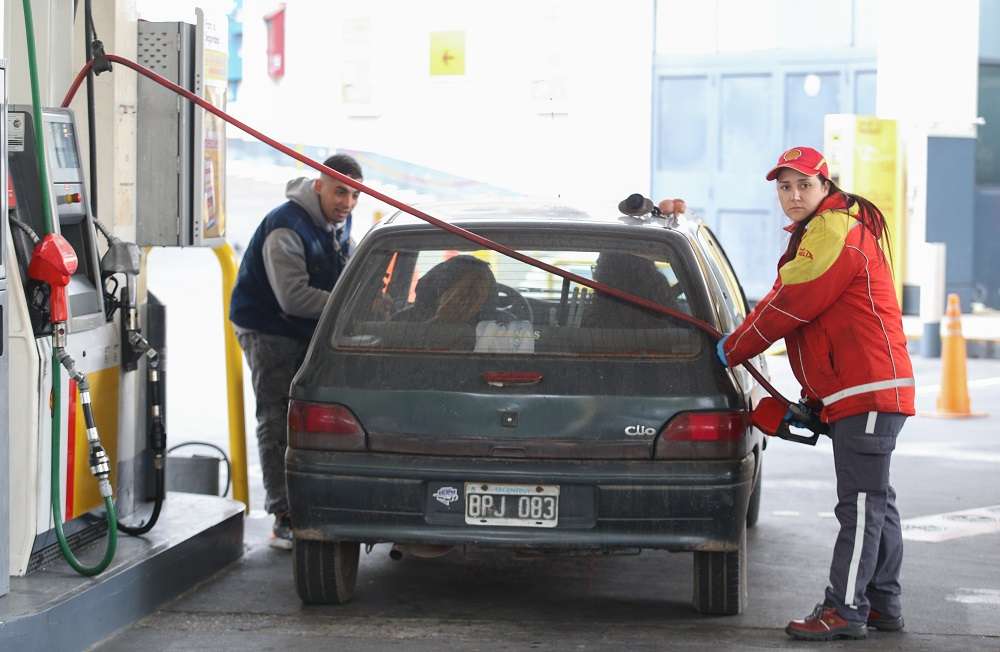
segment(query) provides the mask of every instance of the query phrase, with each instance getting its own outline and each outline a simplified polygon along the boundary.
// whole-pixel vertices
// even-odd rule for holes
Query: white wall
[[[881,31],[877,51],[878,66],[877,111],[879,117],[898,119],[907,123],[924,125],[934,134],[975,137],[974,122],[977,115],[977,88],[979,45],[979,3],[969,0],[945,3],[915,3],[908,0],[883,0],[881,22],[887,27]]]
[[[878,45],[877,113],[879,117],[898,120],[906,164],[906,239],[908,252],[904,279],[909,283],[919,283],[924,274],[920,253],[926,236],[927,137],[933,135],[975,138],[978,106],[979,3],[969,0],[946,3],[917,3],[906,0],[882,0],[879,19],[884,26]]]
[[[525,193],[560,199],[576,205],[609,212],[627,193],[649,191],[652,54],[654,1],[638,0],[622,3],[581,3],[562,0],[511,0],[504,2],[437,0],[370,0],[366,3],[286,1],[286,74],[279,82],[266,76],[264,15],[276,6],[267,0],[246,0],[243,12],[243,82],[230,110],[238,117],[282,141],[371,151]],[[431,31],[464,30],[466,69],[464,76],[432,77],[429,73]],[[344,83],[360,84],[371,101],[350,104],[343,101]],[[542,97],[552,81],[566,89],[563,96],[551,101]]]
[[[658,0],[656,50],[662,54],[709,54],[771,50],[815,50],[846,47],[873,48],[877,40],[878,26],[874,11],[877,0],[828,0],[818,3],[804,3],[798,0],[703,0],[696,2],[689,0]]]

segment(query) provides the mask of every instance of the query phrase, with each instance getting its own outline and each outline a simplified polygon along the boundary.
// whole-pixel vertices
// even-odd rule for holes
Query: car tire
[[[318,541],[295,539],[293,546],[294,577],[297,593],[304,604],[342,604],[348,602],[353,595],[357,577],[360,544],[356,542],[340,542]]]
[[[739,615],[746,607],[748,600],[748,549],[746,529],[742,530],[738,550],[729,552],[694,552],[694,581],[693,604],[700,613],[714,615]]]
[[[748,528],[753,528],[758,522],[760,513],[762,486],[762,459],[757,470],[757,475],[749,501],[746,520]]]

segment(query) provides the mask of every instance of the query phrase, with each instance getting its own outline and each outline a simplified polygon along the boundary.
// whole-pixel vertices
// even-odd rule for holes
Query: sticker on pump
[[[25,128],[26,115],[21,112],[12,112],[8,114],[8,152],[24,152]]]

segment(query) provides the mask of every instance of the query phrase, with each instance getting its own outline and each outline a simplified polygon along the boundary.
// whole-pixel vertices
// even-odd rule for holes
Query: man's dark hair
[[[357,161],[349,155],[345,154],[336,154],[329,157],[324,161],[324,165],[353,179],[359,180],[363,179],[361,167]]]

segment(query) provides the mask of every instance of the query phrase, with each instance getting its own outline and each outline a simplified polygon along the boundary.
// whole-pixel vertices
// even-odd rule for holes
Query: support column
[[[31,4],[39,81],[40,98],[44,106],[57,106],[76,72],[70,73],[72,50],[76,44],[74,39],[66,38],[73,20],[73,3],[54,0],[32,0]],[[8,101],[12,104],[31,104],[30,83],[23,9],[21,0],[4,1],[5,56],[8,60]]]
[[[924,242],[944,242],[950,252],[969,251],[974,238],[975,220],[974,210],[975,152],[979,42],[979,2],[914,3],[903,0],[885,0],[879,4],[877,116],[899,120],[907,167],[907,250],[919,252]],[[960,294],[963,305],[969,305],[972,297],[973,271],[971,260],[952,254],[947,261],[946,291]],[[917,313],[918,290],[923,276],[920,256],[909,256],[904,274],[904,311]],[[948,47],[932,47],[936,43],[946,43]]]
[[[0,257],[0,473],[2,477],[0,481],[0,598],[9,592],[9,532],[10,528],[9,507],[10,481],[9,464],[9,361],[8,326],[7,317],[9,313],[6,275],[9,264],[6,255]],[[8,227],[7,184],[7,130],[5,110],[0,112],[0,248],[6,248],[6,231]],[[5,102],[6,79],[3,58],[3,37],[0,33],[0,102]],[[0,25],[2,22],[4,9],[0,6]]]
[[[924,271],[921,290],[920,313],[923,331],[920,343],[920,352],[922,356],[930,358],[941,358],[941,325],[944,314],[945,290],[946,245],[939,243],[926,243],[918,254],[923,263]]]
[[[98,149],[98,218],[124,240],[135,241],[136,124],[137,74],[132,70],[116,65],[111,73],[104,73],[94,78],[97,141]],[[92,7],[96,31],[107,52],[135,60],[137,49],[137,13],[135,0],[92,0]],[[84,2],[80,0],[73,27],[72,76],[76,75],[84,62]],[[90,136],[85,127],[87,110],[85,85],[81,85],[71,106],[78,118],[81,152],[88,152]],[[89,166],[85,165],[88,187],[93,187],[89,174]],[[57,102],[62,100],[63,87]]]

